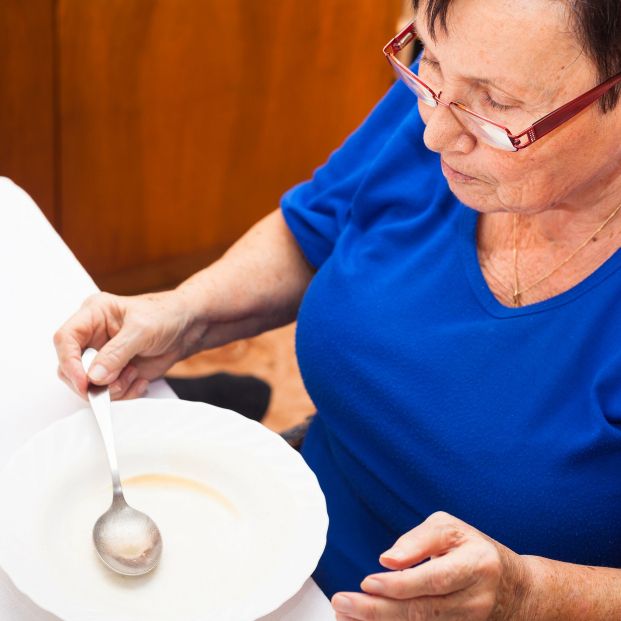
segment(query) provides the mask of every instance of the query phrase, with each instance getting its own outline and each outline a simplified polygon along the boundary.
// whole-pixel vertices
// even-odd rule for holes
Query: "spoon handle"
[[[111,403],[110,394],[107,386],[97,386],[89,383],[87,392],[89,401],[99,427],[105,448],[112,477],[114,497],[123,496],[114,441],[111,413]],[[92,348],[87,348],[82,356],[82,363],[85,371],[87,372],[98,351]]]

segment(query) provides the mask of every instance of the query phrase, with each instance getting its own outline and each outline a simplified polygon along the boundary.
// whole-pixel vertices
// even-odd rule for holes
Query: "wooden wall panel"
[[[53,61],[54,41],[53,1],[49,0],[0,0],[0,175],[9,177],[30,193],[52,222],[59,225],[55,208],[54,101]]]
[[[393,33],[402,1],[379,2],[371,0],[58,0],[59,63],[63,236],[101,286],[121,291],[167,284],[182,277],[222,251],[260,217],[274,208],[284,189],[308,176],[364,117],[391,82],[393,76],[380,50]]]

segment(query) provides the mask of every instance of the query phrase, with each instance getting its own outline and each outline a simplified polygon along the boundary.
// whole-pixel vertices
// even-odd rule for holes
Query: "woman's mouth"
[[[478,179],[465,174],[458,171],[449,166],[442,158],[441,160],[441,165],[443,173],[446,178],[451,181],[462,183],[476,182]]]

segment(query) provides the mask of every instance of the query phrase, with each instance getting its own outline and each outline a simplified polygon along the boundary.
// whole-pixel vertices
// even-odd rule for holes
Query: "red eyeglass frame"
[[[444,103],[430,87],[418,78],[411,70],[398,60],[396,54],[413,42],[417,36],[414,22],[411,22],[384,47],[383,51],[387,59],[398,71],[402,71],[428,91],[437,102],[443,105],[454,105],[466,112],[506,132],[516,151],[526,148],[570,119],[596,101],[617,84],[621,82],[621,72],[544,116],[522,132],[514,134],[507,128],[485,117],[470,110],[458,102]]]

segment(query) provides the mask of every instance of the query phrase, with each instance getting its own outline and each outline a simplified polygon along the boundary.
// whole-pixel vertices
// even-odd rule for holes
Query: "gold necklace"
[[[514,272],[513,295],[513,302],[514,306],[518,307],[522,306],[521,299],[521,295],[538,285],[564,266],[594,238],[617,214],[621,209],[620,203],[613,211],[598,227],[590,236],[586,239],[566,258],[558,265],[545,274],[537,280],[524,288],[520,289],[519,284],[517,260],[518,259],[517,236],[517,213],[513,213],[513,254]]]

